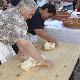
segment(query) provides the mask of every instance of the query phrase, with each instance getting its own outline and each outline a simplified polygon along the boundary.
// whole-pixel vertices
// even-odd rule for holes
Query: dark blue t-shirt
[[[18,5],[18,3],[22,0],[11,0],[11,4],[14,6]]]
[[[27,20],[28,29],[28,33],[30,33],[34,35],[36,35],[35,31],[33,30],[38,29],[43,29],[44,25],[44,20],[43,20],[39,11],[39,9],[37,9],[36,12],[32,18],[33,19]]]

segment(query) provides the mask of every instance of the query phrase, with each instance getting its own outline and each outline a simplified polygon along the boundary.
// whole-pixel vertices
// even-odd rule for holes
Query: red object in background
[[[80,12],[80,8],[79,9],[78,7],[77,12]]]
[[[70,15],[70,14],[65,11],[59,11],[56,13],[57,14],[53,16],[53,19],[63,21],[64,19],[68,19]]]

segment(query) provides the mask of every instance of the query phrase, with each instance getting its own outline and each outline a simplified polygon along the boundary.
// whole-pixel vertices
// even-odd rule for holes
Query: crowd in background
[[[66,10],[69,6],[69,10],[70,9],[76,10],[75,9],[76,4],[78,4],[80,0],[31,0],[34,4],[36,2],[38,7],[40,7],[47,3],[51,3],[51,4],[55,5],[57,11],[61,6],[65,6],[64,7]],[[3,10],[4,9],[9,6],[10,8],[13,4],[14,6],[17,5],[17,2],[18,4],[20,0],[10,0],[12,1],[8,0],[0,0],[0,6],[3,6]],[[35,1],[35,2],[34,3],[34,1]],[[10,5],[10,3],[11,3],[11,4]]]

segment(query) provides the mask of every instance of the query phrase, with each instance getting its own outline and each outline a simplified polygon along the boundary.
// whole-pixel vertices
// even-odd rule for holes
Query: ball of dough
[[[55,47],[55,43],[47,42],[45,42],[44,46],[44,50],[53,50]]]
[[[26,71],[28,71],[33,67],[37,65],[37,62],[34,58],[30,57],[29,56],[28,60],[27,60],[22,63],[21,64],[21,68]]]
[[[26,59],[22,64],[21,62],[21,68],[26,71],[28,71],[32,68],[38,65],[39,66],[40,65],[34,58],[30,57],[29,57],[27,61]],[[45,59],[46,59],[42,54],[41,56]]]

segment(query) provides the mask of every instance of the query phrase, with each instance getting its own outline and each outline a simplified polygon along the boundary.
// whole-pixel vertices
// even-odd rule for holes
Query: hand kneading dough
[[[51,50],[55,48],[55,43],[47,42],[45,42],[44,46],[44,50]]]
[[[21,68],[26,71],[28,71],[33,67],[38,66],[36,65],[41,65],[39,64],[38,64],[36,60],[34,58],[30,57],[29,56],[28,60],[27,60],[22,63],[21,64]],[[42,54],[41,56],[45,59],[45,58]]]

